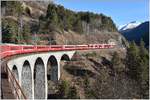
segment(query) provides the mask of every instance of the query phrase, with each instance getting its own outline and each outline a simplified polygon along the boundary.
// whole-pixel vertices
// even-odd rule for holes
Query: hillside
[[[118,33],[115,25],[111,18],[112,17],[108,17],[103,14],[97,14],[90,12],[75,12],[65,8],[63,6],[54,4],[51,2],[31,2],[27,1],[19,2],[9,2],[3,1],[2,4],[2,28],[3,42],[15,43],[34,44],[60,44],[67,43],[65,42],[61,42],[65,39],[68,44],[73,44],[96,43],[102,42],[107,43],[109,39],[113,39],[119,44],[121,44],[122,40],[125,41],[125,39]],[[79,43],[78,41],[79,41],[78,37],[83,37],[81,38]],[[73,42],[68,42],[70,41],[75,41]],[[91,40],[92,38],[92,41],[88,41]],[[50,3],[49,5],[47,4]]]

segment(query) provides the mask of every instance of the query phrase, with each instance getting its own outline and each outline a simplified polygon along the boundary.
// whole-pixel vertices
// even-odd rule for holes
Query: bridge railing
[[[18,82],[11,70],[9,69],[7,65],[6,64],[5,70],[8,75],[8,79],[11,89],[13,93],[17,100],[18,99],[27,99],[27,97],[25,95]]]

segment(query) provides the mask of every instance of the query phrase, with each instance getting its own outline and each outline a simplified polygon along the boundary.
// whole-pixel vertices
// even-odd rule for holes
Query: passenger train
[[[0,47],[0,51],[1,49],[0,55],[2,58],[8,56],[18,54],[32,53],[39,52],[57,51],[65,51],[69,50],[67,51],[78,50],[83,50],[98,49],[110,49],[115,47],[117,45],[113,44],[95,44],[79,45],[24,45],[8,44],[1,44]]]

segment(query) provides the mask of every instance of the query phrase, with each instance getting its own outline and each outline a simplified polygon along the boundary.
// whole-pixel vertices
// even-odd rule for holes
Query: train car
[[[10,46],[4,45],[0,45],[0,51],[2,52],[9,51],[10,50]]]
[[[88,44],[88,48],[91,48],[89,49],[94,48],[95,48],[95,44]]]
[[[78,50],[88,49],[88,45],[77,45],[74,47]]]
[[[104,47],[103,44],[99,44],[99,48],[103,48]]]
[[[106,44],[105,43],[104,48],[113,48],[117,45],[111,44]]]
[[[63,45],[64,47],[64,49],[70,50],[74,50],[75,49],[75,45]]]
[[[99,49],[97,48],[103,48],[103,44],[95,44],[95,48]]]
[[[93,49],[98,48],[103,48],[103,44],[89,44],[88,47],[92,49],[93,47]]]
[[[104,44],[104,48],[107,49],[105,48],[110,48],[111,45],[107,44]]]
[[[62,45],[50,45],[49,48],[50,46],[50,50],[63,50],[64,48],[64,46]]]
[[[100,49],[98,48],[103,48],[104,47],[103,44],[97,44],[96,43],[95,48]]]
[[[34,49],[34,46],[22,46],[23,48],[23,50],[30,49]]]

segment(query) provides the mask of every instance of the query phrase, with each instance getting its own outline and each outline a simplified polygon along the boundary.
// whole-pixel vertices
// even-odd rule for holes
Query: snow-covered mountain
[[[121,31],[120,29],[119,31],[127,40],[132,41],[134,40],[136,43],[139,43],[142,38],[146,44],[146,46],[149,46],[149,21],[146,21],[142,23],[138,25],[139,24],[128,24],[126,28],[125,26],[123,30],[123,27]]]
[[[119,31],[122,31],[132,29],[140,25],[142,23],[140,22],[133,21],[125,25],[120,26]]]

